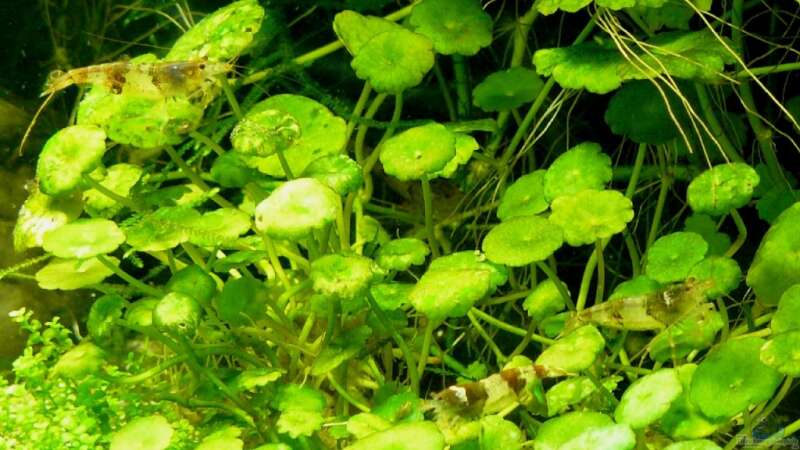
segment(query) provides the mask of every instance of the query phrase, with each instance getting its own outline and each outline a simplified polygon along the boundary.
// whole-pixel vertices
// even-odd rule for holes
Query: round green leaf
[[[750,201],[754,189],[759,183],[760,179],[755,169],[744,163],[730,163],[715,166],[699,175],[690,183],[687,192],[687,200],[694,211],[715,216],[726,214],[731,210],[744,206]]]
[[[483,298],[490,292],[492,272],[488,270],[471,268],[435,269],[430,269],[421,277],[409,295],[409,300],[416,310],[422,313],[431,321],[439,321],[449,317],[459,317],[465,315],[474,304],[474,303]]]
[[[677,114],[683,109],[676,97],[669,88],[662,87],[660,92],[651,81],[635,81],[626,84],[614,94],[609,103],[604,116],[606,122],[615,134],[625,136],[638,143],[657,144],[663,144],[680,136],[678,130],[670,114]],[[665,103],[664,94],[669,100],[670,111]]]
[[[544,85],[534,70],[522,67],[515,67],[510,69],[492,73],[473,89],[473,104],[488,112],[508,110],[519,107],[534,100]]]
[[[202,305],[207,306],[210,302],[217,292],[217,286],[215,281],[203,268],[196,264],[192,264],[176,272],[167,282],[166,287],[169,291],[181,293],[192,297]]]
[[[346,450],[443,450],[445,446],[445,440],[439,429],[433,422],[425,421],[402,423],[386,430],[374,433],[344,448]]]
[[[427,245],[421,240],[414,238],[403,238],[392,240],[380,247],[376,255],[376,261],[379,266],[385,270],[403,271],[408,269],[413,265],[420,265],[424,263],[426,258],[430,251]]]
[[[709,256],[694,266],[689,272],[688,276],[700,282],[709,282],[711,287],[705,291],[705,295],[712,300],[728,294],[738,287],[742,279],[742,272],[737,262],[732,258],[721,256]]]
[[[773,334],[777,334],[796,330],[800,330],[800,284],[796,284],[788,288],[781,296],[777,309],[773,315],[770,326]]]
[[[552,213],[549,220],[563,228],[564,239],[570,246],[577,246],[594,243],[598,240],[608,238],[623,231],[627,223],[631,221],[633,217],[632,202],[620,192],[611,190],[598,191],[592,190],[585,190],[573,195],[560,197],[555,199],[551,205]]]
[[[455,54],[468,56],[476,54],[480,49],[491,44],[492,40],[492,28],[493,22],[491,16],[484,11],[479,0],[424,0],[414,6],[409,21],[412,27],[419,33],[431,39],[434,49],[439,53],[449,55]]]
[[[712,345],[718,332],[722,329],[724,322],[721,316],[714,308],[713,303],[704,303],[694,308],[681,319],[663,330],[649,343],[648,350],[652,360],[663,363],[670,360],[676,360],[684,357],[693,351],[707,348]]]
[[[291,115],[275,109],[259,109],[250,112],[238,122],[231,133],[230,139],[234,150],[238,152],[243,156],[267,157],[279,151],[283,151],[292,145],[301,135],[300,123]]]
[[[800,283],[800,235],[797,231],[800,226],[800,201],[781,214],[765,235],[756,253],[747,275],[747,283],[755,291],[758,301],[765,305],[776,305],[784,291],[792,285]]]
[[[544,211],[550,206],[544,195],[544,182],[545,170],[537,170],[518,179],[505,190],[497,209],[497,217],[502,221],[518,216],[534,215]]]
[[[260,388],[268,385],[280,379],[283,373],[280,369],[266,368],[261,369],[253,369],[245,370],[236,377],[232,383],[232,387],[238,391],[244,391],[255,392]]]
[[[513,267],[519,267],[546,259],[563,245],[563,236],[561,228],[545,218],[537,216],[518,216],[494,226],[484,239],[482,247],[488,259],[496,263],[503,264]]]
[[[601,413],[592,411],[586,411],[584,412],[572,412],[548,420],[543,423],[535,436],[534,445],[534,450],[560,450],[568,442],[579,435],[583,432],[598,428],[612,426],[613,422],[611,418]]]
[[[480,146],[476,139],[467,134],[461,133],[455,133],[455,156],[449,160],[443,169],[432,174],[432,178],[438,177],[451,178],[455,175],[458,168],[469,161],[473,154]]]
[[[760,354],[760,360],[766,365],[789,377],[796,377],[800,376],[800,352],[797,351],[800,346],[800,330],[792,330],[775,335],[762,346]]]
[[[34,185],[30,194],[19,210],[13,232],[14,249],[19,252],[42,245],[43,237],[46,233],[78,218],[83,210],[80,200],[74,196],[51,197],[39,191],[38,185]]]
[[[485,255],[477,251],[463,251],[454,253],[434,259],[428,267],[428,271],[455,269],[483,270],[490,272],[490,289],[493,293],[498,286],[505,284],[508,279],[508,270],[503,266],[488,261]]]
[[[397,24],[388,20],[379,17],[365,16],[353,11],[346,10],[336,14],[333,24],[334,31],[347,49],[353,55],[357,55],[365,44],[379,34],[396,30],[401,27]]]
[[[672,404],[670,408],[661,420],[660,428],[674,439],[696,439],[708,436],[715,432],[718,426],[703,415],[695,404],[690,399],[690,388],[693,376],[697,368],[697,364],[683,364],[676,369],[684,391]]]
[[[589,368],[605,346],[605,341],[599,331],[593,325],[586,325],[571,332],[543,351],[536,360],[536,363],[549,367],[562,370],[569,373],[576,373]]]
[[[190,230],[186,224],[201,217],[200,213],[192,208],[177,206],[173,207],[162,207],[153,213],[144,216],[126,226],[124,232],[127,238],[127,243],[137,250],[142,251],[161,251],[173,248],[189,240]]]
[[[275,239],[297,240],[307,237],[313,230],[321,228],[335,219],[341,206],[339,196],[331,189],[316,179],[308,178],[299,178],[282,184],[276,189],[268,197],[258,204],[255,210],[255,228]]]
[[[361,187],[363,180],[362,168],[358,163],[347,156],[342,154],[323,156],[311,162],[306,168],[301,177],[313,178],[318,180],[332,189],[341,196],[345,196],[349,193],[357,191]]]
[[[712,441],[707,440],[703,439],[695,440],[677,442],[673,443],[664,448],[664,450],[722,450],[722,447],[719,446]]]
[[[57,196],[69,193],[78,188],[84,174],[87,174],[100,164],[103,155],[106,149],[106,133],[98,127],[89,125],[74,125],[62,129],[48,139],[41,152],[37,164],[36,173],[39,180],[39,186],[42,193],[53,196]]]
[[[731,240],[728,235],[717,230],[717,224],[709,215],[694,213],[685,220],[683,231],[693,232],[702,236],[709,246],[708,255],[724,255],[725,251],[731,246]]]
[[[614,424],[585,430],[562,446],[560,450],[582,450],[586,449],[601,450],[632,450],[636,445],[636,436],[629,426],[622,424]]]
[[[217,158],[214,162],[210,170],[210,175],[213,180],[221,186],[227,188],[242,188],[250,182],[257,180],[259,176],[258,172],[250,167],[245,163],[237,152],[226,152]]]
[[[669,409],[673,401],[682,393],[683,389],[676,370],[672,369],[663,369],[637,379],[624,393],[615,411],[615,422],[628,424],[632,429],[641,429],[660,419]]]
[[[176,292],[170,292],[161,299],[153,311],[153,323],[160,330],[167,333],[182,336],[188,336],[193,335],[200,321],[201,308],[198,302],[193,298],[184,294]]]
[[[105,172],[105,174],[101,179],[97,180],[102,186],[121,197],[128,197],[132,188],[138,182],[142,175],[143,171],[141,167],[131,164],[121,163],[110,166]],[[111,217],[121,210],[122,206],[113,199],[99,191],[93,188],[83,192],[83,198],[87,212],[91,214],[106,217]],[[89,175],[94,179],[94,174]]]
[[[404,305],[409,303],[409,295],[414,286],[413,284],[395,283],[381,283],[373,285],[370,289],[370,293],[379,307],[385,311],[389,311],[397,309]]]
[[[355,254],[329,254],[312,261],[310,276],[315,291],[321,294],[342,299],[351,299],[364,292],[375,277],[375,263],[369,258]]]
[[[782,378],[779,372],[761,362],[760,357],[761,347],[765,344],[762,339],[754,337],[728,340],[715,351],[709,354],[697,368],[691,382],[690,395],[692,402],[699,407],[703,414],[712,419],[728,419],[743,411],[753,404],[768,400],[773,394],[780,383]]]
[[[281,94],[272,96],[258,103],[249,111],[247,115],[255,115],[267,110],[277,110],[294,118],[299,125],[301,133],[283,153],[293,174],[297,176],[303,172],[308,164],[324,155],[337,154],[341,153],[344,144],[346,133],[346,124],[344,120],[336,116],[326,107],[314,100],[303,96],[291,94]],[[243,157],[244,161],[250,166],[267,175],[281,178],[286,177],[277,154],[266,157]]]
[[[363,45],[353,59],[351,65],[360,79],[370,82],[375,90],[381,93],[396,94],[419,84],[434,64],[433,43],[426,37],[403,28],[398,28],[378,34]]]
[[[80,219],[45,233],[43,240],[43,249],[60,258],[71,258],[82,259],[113,252],[126,240],[125,236],[113,221],[105,219]]]
[[[456,154],[455,148],[456,138],[455,134],[439,123],[431,123],[426,125],[415,127],[398,134],[387,140],[380,146],[380,160],[386,173],[404,181],[413,180],[419,180],[443,169],[446,165]]]
[[[55,258],[42,268],[35,274],[35,278],[40,288],[50,290],[73,290],[99,283],[109,276],[113,274],[111,270],[94,257],[86,259],[67,259]],[[110,257],[105,257],[114,264],[118,266],[119,262],[116,258]]]
[[[608,301],[629,297],[654,294],[661,288],[661,284],[650,278],[644,275],[640,275],[632,279],[621,283],[617,286],[609,297]]]
[[[152,326],[152,313],[159,301],[159,299],[153,298],[145,298],[136,301],[131,305],[129,306],[125,315],[125,320],[131,324],[144,328]]]
[[[105,355],[101,348],[90,342],[82,342],[63,354],[53,366],[51,370],[53,374],[59,376],[78,381],[85,379],[88,376],[97,373],[101,368],[104,363]]]
[[[221,208],[216,210],[204,213],[202,216],[193,218],[186,222],[185,225],[188,231],[188,239],[190,243],[205,247],[216,247],[225,244],[230,243],[240,236],[248,232],[251,226],[251,220],[248,214],[236,208]]]
[[[233,325],[246,325],[251,324],[265,316],[267,299],[268,294],[263,283],[249,276],[238,278],[229,279],[223,287],[222,292],[214,299],[214,305],[221,319]]]
[[[165,57],[165,61],[179,61],[203,59],[210,61],[228,62],[241,54],[249,47],[260,28],[265,12],[256,0],[240,0],[223,7],[210,14],[197,23],[179,38]]]
[[[117,431],[111,437],[110,450],[163,450],[170,446],[174,431],[172,427],[164,417],[159,415],[154,415],[150,416],[135,418]]]
[[[550,166],[544,176],[544,192],[546,200],[551,201],[560,196],[575,194],[585,189],[602,190],[610,181],[612,177],[611,160],[609,156],[603,153],[600,145],[592,142],[585,142],[575,146],[559,156]]]
[[[704,259],[708,249],[708,245],[699,234],[689,232],[676,232],[661,237],[654,242],[648,251],[645,269],[647,276],[661,283],[675,282],[684,280],[694,266]]]
[[[122,312],[126,305],[125,299],[116,294],[107,294],[100,297],[92,304],[87,321],[87,328],[91,336],[96,339],[102,339],[108,337],[116,325],[116,321],[122,317]]]
[[[515,424],[496,415],[484,417],[480,420],[481,427],[480,442],[481,450],[518,450],[522,448],[523,438],[523,434]]]
[[[293,384],[289,384],[282,387],[272,401],[272,406],[282,412],[276,424],[279,432],[288,434],[294,438],[301,436],[310,436],[322,427],[323,421],[322,413],[325,409],[326,403],[324,396],[318,391],[310,387]]]
[[[550,279],[546,279],[536,285],[532,292],[526,297],[522,305],[529,315],[534,321],[539,322],[563,310],[566,306],[563,298],[554,282]]]

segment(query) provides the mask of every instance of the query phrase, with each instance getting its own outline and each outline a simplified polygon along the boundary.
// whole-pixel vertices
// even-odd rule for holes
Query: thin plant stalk
[[[424,207],[426,234],[427,232],[428,241],[433,257],[436,258],[440,256],[440,254],[436,239],[433,221],[433,216],[432,195],[430,182],[425,175],[421,180]]]

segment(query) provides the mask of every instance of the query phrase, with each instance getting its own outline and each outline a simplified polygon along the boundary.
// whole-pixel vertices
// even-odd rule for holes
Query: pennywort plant
[[[800,428],[791,405],[798,363],[800,284],[800,212],[794,175],[798,100],[779,93],[796,78],[795,54],[781,44],[762,49],[796,10],[753,2],[554,0],[482,3],[477,0],[421,0],[394,7],[385,1],[319,2],[298,17],[294,6],[237,0],[194,22],[185,14],[187,29],[164,50],[66,72],[71,84],[81,84],[73,121],[49,136],[36,157],[36,177],[13,232],[16,250],[40,249],[41,256],[0,271],[0,278],[53,290],[80,290],[90,310],[73,330],[54,320],[43,325],[24,310],[13,313],[30,340],[3,387],[1,448],[217,449],[712,449],[780,445]]]

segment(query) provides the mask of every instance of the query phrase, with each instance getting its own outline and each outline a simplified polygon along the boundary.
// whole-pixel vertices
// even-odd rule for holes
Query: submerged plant
[[[795,417],[784,420],[800,368],[799,206],[792,172],[796,99],[784,103],[775,86],[789,84],[798,64],[785,61],[784,46],[754,55],[791,12],[783,6],[741,2],[719,5],[670,1],[540,0],[528,4],[471,0],[420,0],[390,11],[390,1],[269,2],[238,0],[199,19],[180,1],[177,20],[166,6],[131,6],[122,14],[132,21],[153,20],[152,53],[54,73],[44,89],[45,103],[80,86],[71,123],[52,133],[37,154],[36,175],[13,228],[14,249],[41,253],[0,271],[1,282],[29,283],[48,290],[77,291],[87,305],[69,329],[56,319],[43,324],[26,309],[11,313],[29,341],[2,384],[0,448],[223,449],[657,449],[768,448],[800,429]],[[173,22],[183,28],[176,41],[157,30]],[[765,440],[750,443],[756,427],[776,425]],[[776,15],[763,26],[765,10]]]

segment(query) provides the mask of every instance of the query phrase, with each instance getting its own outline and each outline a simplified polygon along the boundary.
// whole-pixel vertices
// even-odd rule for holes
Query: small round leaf
[[[87,174],[100,164],[103,155],[106,149],[106,135],[104,131],[96,126],[86,125],[74,125],[62,129],[48,139],[39,157],[36,171],[41,191],[45,194],[53,196],[64,195],[77,189],[83,175]]]
[[[800,352],[797,351],[800,346],[800,330],[794,330],[775,335],[772,339],[768,340],[761,348],[760,359],[764,364],[776,370],[780,373],[792,377],[796,377],[800,376]]]
[[[545,218],[537,216],[518,216],[494,226],[484,239],[482,247],[488,259],[496,263],[503,264],[513,267],[519,267],[546,259],[563,245],[563,234],[561,228]]]
[[[414,6],[408,23],[419,33],[431,39],[434,49],[439,53],[447,55],[456,54],[470,56],[475,54],[482,48],[492,44],[492,17],[482,9],[480,0],[424,0]]]
[[[683,391],[677,372],[673,369],[663,369],[637,379],[624,393],[615,411],[615,418],[618,423],[626,423],[634,429],[641,429],[660,419],[669,409],[671,404]]]
[[[364,292],[375,277],[375,263],[369,258],[355,254],[330,254],[316,259],[311,266],[310,277],[313,283],[313,287],[316,292],[335,298],[346,299],[351,299]]]
[[[544,195],[544,176],[547,171],[541,170],[537,170],[518,179],[505,190],[497,209],[497,217],[502,221],[518,216],[530,215],[534,215],[544,211],[550,206]]]
[[[519,107],[534,100],[543,86],[543,82],[533,70],[522,67],[516,67],[506,70],[492,73],[473,89],[473,103],[483,110],[488,112],[508,110]]]
[[[172,427],[164,417],[159,415],[148,416],[136,418],[129,422],[111,436],[110,450],[163,450],[170,446],[174,431]]]
[[[40,288],[50,290],[58,289],[61,290],[73,290],[78,289],[99,283],[114,273],[96,258],[92,257],[87,259],[66,259],[56,258],[52,260],[46,265],[36,272],[35,278]],[[106,258],[116,265],[120,263],[116,258],[110,257]]]
[[[721,256],[709,256],[694,266],[689,272],[688,276],[700,282],[708,282],[711,287],[704,292],[706,296],[711,299],[715,299],[728,294],[738,287],[742,279],[742,272],[737,262],[732,258]]]
[[[193,298],[187,295],[176,292],[171,292],[162,298],[153,311],[153,323],[160,330],[167,333],[182,336],[191,336],[195,331],[200,321],[201,308],[198,302]]]
[[[377,92],[392,94],[396,94],[419,84],[427,73],[433,66],[434,62],[433,43],[426,37],[403,28],[397,28],[377,35],[365,43],[352,60],[351,65],[360,79],[370,82]]]
[[[87,321],[87,328],[91,336],[96,339],[102,339],[108,337],[116,325],[116,321],[122,317],[122,312],[126,305],[125,299],[116,294],[107,294],[100,297],[92,304]]]
[[[728,213],[733,209],[741,207],[748,203],[752,196],[754,188],[759,184],[760,179],[755,169],[744,163],[730,163],[715,166],[699,175],[690,183],[687,193],[687,199],[690,205],[695,212],[716,216]]]
[[[255,225],[258,230],[276,239],[298,240],[306,237],[312,231],[323,227],[335,219],[341,206],[339,196],[331,189],[317,180],[310,178],[300,178],[283,183],[255,208]]]
[[[444,269],[428,270],[419,280],[409,295],[409,300],[416,310],[422,313],[431,321],[439,321],[449,317],[459,317],[465,315],[474,304],[488,294],[491,288],[491,272],[487,270],[464,268],[460,269]]]
[[[784,292],[779,301],[777,309],[773,315],[770,326],[773,334],[778,334],[790,331],[800,330],[800,283],[790,287]]]
[[[44,235],[43,248],[57,257],[82,259],[109,253],[115,251],[126,239],[124,234],[113,221],[105,219],[79,219],[48,232]]]
[[[426,258],[430,251],[427,245],[421,240],[414,238],[403,238],[393,240],[381,246],[376,255],[376,261],[379,266],[385,270],[403,271],[408,269],[413,265],[420,265],[424,263]]]
[[[548,169],[544,177],[544,193],[547,200],[551,201],[560,196],[574,194],[586,189],[601,190],[609,183],[612,177],[611,158],[603,153],[600,145],[592,142],[585,142],[575,146],[559,156]]]
[[[385,172],[403,181],[414,180],[419,180],[443,169],[446,165],[456,154],[455,148],[456,138],[455,134],[437,122],[409,129],[385,141],[378,150],[380,154],[380,160],[384,168]]]
[[[599,331],[593,325],[586,325],[571,332],[543,351],[536,360],[537,364],[562,370],[569,373],[576,373],[589,368],[605,346],[605,341]]]
[[[704,259],[708,249],[708,245],[699,234],[689,232],[676,232],[661,237],[654,242],[648,251],[645,269],[647,276],[661,283],[675,282],[684,280],[694,266]]]
[[[362,168],[358,163],[347,156],[342,154],[323,156],[311,162],[306,168],[300,177],[312,178],[317,179],[332,189],[341,196],[345,196],[349,193],[357,191],[361,187],[363,180]]]
[[[594,243],[598,240],[608,238],[623,231],[627,223],[631,221],[634,215],[631,201],[618,191],[608,190],[601,191],[585,190],[573,195],[558,197],[551,205],[552,213],[549,220],[562,228],[564,233],[564,239],[570,246],[577,246]]]

